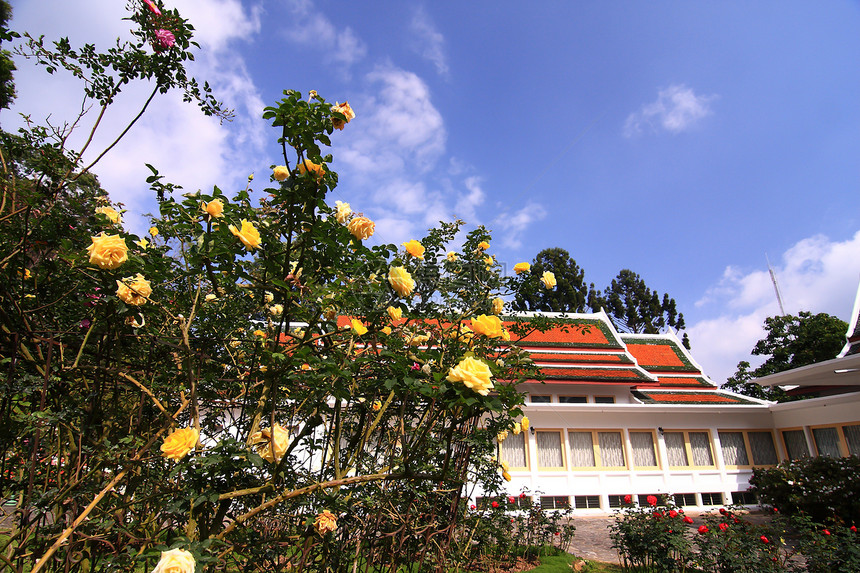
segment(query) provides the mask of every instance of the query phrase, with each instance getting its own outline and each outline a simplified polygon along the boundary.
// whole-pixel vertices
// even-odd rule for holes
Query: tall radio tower
[[[776,296],[779,306],[781,315],[785,316],[785,312],[784,309],[781,295],[775,273],[774,272],[769,261],[767,254],[766,255],[766,259],[771,280],[773,284]]]

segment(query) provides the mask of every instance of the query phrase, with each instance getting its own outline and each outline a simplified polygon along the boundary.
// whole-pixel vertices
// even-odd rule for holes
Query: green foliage
[[[584,281],[584,272],[570,256],[566,250],[559,248],[548,248],[538,253],[532,263],[530,272],[522,275],[513,304],[513,309],[519,311],[536,311],[573,313],[586,311],[589,307],[590,297],[593,292],[593,285],[589,288]],[[540,282],[543,272],[553,272],[558,283],[554,289],[547,289]]]
[[[823,523],[816,523],[806,514],[799,514],[790,517],[788,522],[797,536],[797,544],[799,550],[805,558],[806,570],[810,573],[853,573],[860,570],[860,540],[856,527],[830,521]]]
[[[769,317],[765,319],[764,327],[768,335],[756,343],[751,353],[757,356],[767,356],[766,362],[751,371],[749,362],[743,361],[738,364],[737,371],[723,386],[723,388],[753,397],[783,402],[798,398],[789,397],[781,388],[764,388],[753,382],[753,379],[835,358],[844,345],[848,324],[836,317],[824,313],[814,314],[802,311],[796,316],[790,315]]]
[[[515,346],[483,334],[464,334],[469,320],[490,310],[493,298],[509,294],[516,281],[501,276],[481,245],[492,238],[482,226],[469,232],[455,259],[445,255],[464,223],[442,223],[420,239],[426,253],[420,259],[391,244],[368,246],[351,228],[358,214],[344,215],[326,199],[338,181],[333,155],[324,152],[333,132],[332,116],[345,120],[324,98],[287,90],[279,103],[264,112],[278,133],[286,165],[254,193],[251,187],[182,194],[152,166],[148,181],[159,202],[149,235],[142,237],[122,228],[122,206],[113,202],[81,159],[83,151],[66,149],[64,133],[32,123],[18,134],[1,134],[4,163],[0,209],[0,377],[0,498],[15,501],[12,532],[0,554],[19,569],[29,562],[46,571],[150,570],[165,549],[188,550],[201,570],[320,571],[395,569],[402,565],[440,568],[465,558],[459,546],[472,532],[459,527],[467,482],[491,491],[502,483],[492,439],[522,412],[517,382],[538,377],[536,366]],[[184,63],[193,57],[192,28],[175,11],[131,4],[135,41],[98,53],[93,45],[74,49],[66,39],[50,45],[32,36],[20,51],[42,63],[50,74],[66,71],[83,80],[84,100],[96,100],[105,111],[129,82],[152,80],[155,94],[178,88],[209,113],[226,116],[205,88],[185,76]],[[413,293],[397,289],[388,273],[402,267],[416,282]],[[453,370],[469,357],[487,369],[468,377]],[[545,320],[508,325],[512,332],[552,326]],[[156,46],[154,33],[169,28],[176,45]],[[100,244],[111,236],[124,246],[111,259]],[[307,160],[322,166],[320,174],[296,168]],[[494,381],[493,392],[464,384]],[[196,438],[184,446],[170,444],[183,434]],[[565,526],[552,543],[573,531]]]
[[[755,468],[750,479],[751,492],[758,496],[761,503],[778,509],[780,513],[788,515],[805,514],[815,521],[822,523],[832,521],[850,525],[860,525],[860,458],[853,456],[842,458],[820,456],[784,461],[772,468]]]
[[[603,307],[612,319],[616,328],[622,332],[657,334],[667,327],[683,330],[685,326],[683,315],[677,312],[675,300],[664,293],[662,299],[656,291],[652,291],[644,282],[639,275],[627,269],[620,271],[607,288],[595,295],[592,304],[595,308]],[[685,346],[689,348],[688,342]]]
[[[785,571],[793,551],[786,546],[782,533],[776,525],[768,524],[755,524],[745,518],[743,511],[721,508],[719,512],[706,514],[703,521],[706,530],[699,530],[695,538],[697,548],[693,560],[696,567],[703,572],[714,573],[744,573],[771,572],[775,573]]]
[[[0,50],[0,109],[5,109],[10,106],[15,97],[15,85],[13,79],[13,73],[16,68],[12,59],[11,54],[8,50]],[[17,33],[8,29],[7,25],[12,16],[12,9],[9,3],[4,0],[0,0],[0,43],[19,37]]]
[[[610,527],[613,545],[618,551],[621,558],[621,563],[623,571],[649,571],[666,573],[686,570],[691,557],[690,541],[685,534],[687,528],[684,522],[683,512],[675,508],[670,502],[660,503],[656,498],[647,507],[628,504],[616,514],[615,520]]]

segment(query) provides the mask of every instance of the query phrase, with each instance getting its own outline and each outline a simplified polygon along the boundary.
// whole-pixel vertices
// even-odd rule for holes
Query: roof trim
[[[860,386],[860,353],[813,364],[773,374],[752,380],[762,386],[782,386],[787,385],[810,386]]]

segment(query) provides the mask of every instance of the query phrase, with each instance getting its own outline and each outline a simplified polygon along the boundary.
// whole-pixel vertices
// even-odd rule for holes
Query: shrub
[[[615,519],[610,527],[613,546],[617,549],[621,558],[621,566],[624,571],[649,571],[665,573],[685,571],[692,557],[690,541],[685,534],[688,525],[684,523],[683,510],[676,509],[670,501],[660,500],[653,496],[649,496],[649,506],[636,506],[629,502],[620,511],[616,512]]]

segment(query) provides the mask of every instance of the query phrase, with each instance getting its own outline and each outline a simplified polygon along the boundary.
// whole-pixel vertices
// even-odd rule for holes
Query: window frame
[[[519,434],[509,434],[503,442],[513,438],[518,438],[521,436],[524,443],[524,457],[526,465],[524,466],[513,466],[509,464],[508,469],[511,471],[530,471],[530,450],[529,445],[528,432],[521,431]],[[502,444],[497,442],[497,459],[507,462],[502,455]]]
[[[595,462],[595,466],[573,466],[573,455],[568,455],[568,465],[572,471],[626,471],[630,469],[631,460],[630,455],[627,451],[626,442],[623,430],[614,428],[602,428],[598,429],[586,428],[568,428],[565,437],[566,448],[570,449],[570,433],[590,433],[592,440],[592,451]],[[610,432],[619,434],[624,464],[623,466],[604,466],[599,444],[599,432]]]
[[[721,453],[723,460],[723,464],[726,469],[741,469],[764,468],[774,467],[777,464],[756,464],[749,436],[749,432],[758,433],[768,433],[771,435],[775,456],[778,464],[781,456],[778,450],[777,443],[773,430],[767,429],[744,429],[724,428],[722,429],[717,429],[717,437],[722,433],[741,433],[743,438],[744,447],[746,452],[747,459],[750,463],[745,465],[731,464],[726,463],[724,454],[722,449],[723,445],[722,439],[720,439]]]
[[[529,404],[537,404],[552,403],[552,394],[547,395],[543,394],[529,394]],[[532,400],[535,398],[547,398],[547,401],[536,401]]]
[[[778,430],[781,445],[782,445],[786,460],[794,461],[795,458],[791,457],[785,437],[784,432],[797,431],[801,432],[804,438],[804,444],[806,445],[807,453],[807,457],[811,457],[812,453],[809,449],[809,439],[803,426],[799,426],[797,427],[791,427],[779,428]],[[796,459],[801,459],[805,456],[802,456]],[[813,447],[814,445],[814,439],[813,441]]]
[[[564,438],[564,430],[560,428],[542,428],[535,431],[535,444],[536,464],[538,471],[566,471],[568,459],[567,456],[567,449]],[[562,462],[562,466],[541,466],[538,436],[541,433],[555,433],[559,436]]]
[[[663,436],[664,447],[666,447],[667,459],[666,463],[669,470],[676,469],[716,469],[717,467],[713,436],[710,429],[679,429],[673,428],[664,430]],[[670,465],[670,458],[668,454],[668,448],[665,443],[665,435],[670,433],[674,434],[679,433],[683,434],[685,452],[688,465],[680,466],[676,466]],[[706,433],[708,437],[708,443],[710,450],[711,465],[696,465],[690,440],[690,433]]]
[[[594,403],[599,404],[613,404],[617,403],[615,395],[594,395],[593,398]],[[597,399],[608,399],[612,401],[600,401]]]
[[[820,425],[809,426],[810,433],[811,435],[816,457],[823,457],[819,450],[818,442],[816,439],[814,431],[822,429],[833,429],[836,431],[839,451],[839,457],[846,457],[850,456],[847,440],[843,430],[843,426],[852,424],[824,424]]]
[[[630,468],[636,470],[661,470],[663,467],[663,462],[658,445],[658,441],[657,430],[645,428],[646,429],[627,429],[627,439],[631,446],[630,450],[629,459]],[[644,466],[636,465],[632,449],[633,444],[630,435],[634,433],[647,433],[651,434],[652,440],[652,447],[654,451],[654,455],[657,465],[655,466]]]

